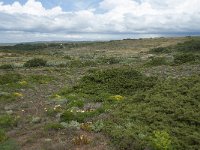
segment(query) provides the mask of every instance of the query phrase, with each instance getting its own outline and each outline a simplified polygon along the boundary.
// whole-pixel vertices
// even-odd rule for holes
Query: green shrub
[[[76,91],[82,93],[95,95],[99,95],[106,92],[115,95],[129,95],[134,93],[138,90],[146,90],[154,86],[154,81],[156,81],[156,78],[143,76],[142,74],[135,70],[131,68],[118,68],[116,69],[110,69],[106,70],[98,71],[89,75],[85,76],[80,80],[80,84],[73,89]]]
[[[67,106],[68,108],[73,107],[77,107],[82,108],[84,105],[84,101],[82,100],[74,100],[70,102]]]
[[[73,112],[67,110],[67,111],[64,112],[61,116],[61,121],[64,122],[69,122],[73,120],[74,120],[75,116]]]
[[[189,53],[190,54],[186,53],[184,54],[180,54],[174,55],[174,63],[177,64],[182,64],[191,62],[195,62],[200,61],[200,56],[195,54]]]
[[[0,127],[4,128],[8,128],[13,127],[17,125],[17,118],[14,117],[9,115],[1,115],[0,118]]]
[[[93,124],[92,125],[92,130],[96,132],[98,132],[102,131],[103,127],[104,129],[104,124],[102,120],[99,120]]]
[[[198,40],[193,40],[195,39],[189,41],[185,41],[187,42],[177,44],[175,47],[176,50],[182,52],[190,52],[188,53],[195,52],[200,52],[200,41]]]
[[[152,145],[155,150],[170,150],[172,149],[172,145],[170,144],[172,144],[170,136],[166,131],[155,131],[152,137],[151,138]]]
[[[11,102],[16,100],[16,97],[12,94],[5,92],[0,92],[0,103],[7,102]]]
[[[0,150],[20,150],[19,146],[17,144],[14,140],[9,139],[1,143],[0,144]]]
[[[0,85],[3,85],[8,84],[15,83],[19,82],[22,78],[22,76],[21,75],[16,73],[17,74],[11,73],[13,74],[9,73],[5,73],[7,74],[0,75]]]
[[[70,55],[66,55],[62,58],[69,60],[72,60],[72,57]]]
[[[109,136],[114,145],[118,143],[118,146],[122,149],[144,149],[150,144],[152,144],[151,140],[149,144],[148,138],[156,130],[165,130],[169,131],[171,136],[164,132],[155,132],[153,143],[155,149],[159,149],[160,146],[164,148],[170,149],[170,144],[172,147],[172,149],[197,149],[200,145],[199,141],[200,135],[196,134],[200,131],[199,127],[200,123],[199,117],[200,113],[198,110],[199,104],[199,95],[197,91],[200,91],[200,76],[196,76],[180,79],[168,79],[157,81],[156,85],[151,89],[147,91],[140,91],[128,98],[126,100],[111,107],[111,111],[110,115],[111,117],[107,119],[108,123],[105,124],[104,130]],[[189,134],[191,136],[186,136]]]
[[[150,50],[150,52],[155,53],[168,53],[172,52],[172,49],[169,47],[156,47],[158,48],[154,48]]]
[[[166,58],[162,57],[157,57],[153,58],[148,62],[145,64],[148,66],[155,66],[166,65],[167,63]]]
[[[5,65],[1,65],[0,68],[1,69],[14,69],[13,65],[9,64],[3,64]]]
[[[37,67],[46,66],[47,62],[47,61],[40,58],[35,58],[33,59],[32,59],[28,61],[24,64],[24,67],[29,67],[27,68],[32,67]]]
[[[97,110],[98,111],[86,112],[72,112],[68,110],[66,110],[61,116],[61,121],[64,122],[69,122],[74,120],[75,121],[80,122],[78,123],[83,123],[85,120],[93,117],[101,113],[101,111]]]
[[[113,57],[103,57],[99,58],[99,61],[97,61],[101,64],[116,64],[120,63],[120,59]]]
[[[53,131],[51,130],[57,131],[63,129],[64,129],[63,125],[62,125],[59,123],[49,123],[45,125],[44,129],[47,131]]]
[[[52,76],[44,75],[32,75],[28,77],[29,82],[43,84],[45,84],[53,80],[54,78]]]
[[[4,130],[0,129],[0,143],[1,143],[7,140],[7,137]]]

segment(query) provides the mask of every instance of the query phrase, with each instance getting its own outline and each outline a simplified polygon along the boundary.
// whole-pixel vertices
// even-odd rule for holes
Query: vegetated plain
[[[184,37],[180,38],[131,39],[116,41],[100,42],[56,43],[29,43],[6,46],[0,46],[0,150],[14,150],[18,149],[27,150],[52,150],[56,149],[63,150],[75,149],[92,150],[145,150],[168,150],[172,149],[183,150],[196,150],[200,148],[200,37]]]

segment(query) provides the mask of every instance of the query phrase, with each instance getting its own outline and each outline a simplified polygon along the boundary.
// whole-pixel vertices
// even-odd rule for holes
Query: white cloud
[[[67,35],[78,34],[87,34],[97,33],[101,34],[106,33],[162,33],[185,32],[200,32],[200,0],[162,0],[164,1],[156,0],[102,0],[96,8],[69,12],[63,11],[61,7],[57,6],[51,9],[46,9],[38,0],[29,0],[23,5],[16,1],[10,5],[0,2],[0,31],[8,32],[12,31],[14,35],[19,33],[30,34],[52,35],[48,38],[55,38],[55,35]]]

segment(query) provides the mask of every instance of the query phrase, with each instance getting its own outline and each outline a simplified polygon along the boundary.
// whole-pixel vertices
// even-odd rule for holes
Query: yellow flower
[[[117,95],[109,97],[111,98],[111,99],[119,101],[124,100],[124,97],[120,95]]]
[[[28,81],[20,81],[19,84],[24,86],[25,85],[29,84],[26,82]]]
[[[12,94],[16,97],[23,97],[23,94],[21,93],[16,92]]]

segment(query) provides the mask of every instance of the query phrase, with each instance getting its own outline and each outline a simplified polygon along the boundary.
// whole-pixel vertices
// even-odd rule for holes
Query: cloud
[[[157,0],[103,0],[94,8],[71,11],[63,11],[60,6],[56,6],[50,9],[45,8],[40,1],[34,0],[29,0],[23,5],[16,1],[12,4],[5,4],[0,1],[0,31],[5,33],[9,32],[22,35],[35,34],[34,39],[40,35],[49,35],[49,38],[55,39],[55,36],[58,35],[58,37],[63,36],[63,39],[74,37],[66,35],[74,35],[76,39],[78,33],[82,38],[81,34],[89,35],[90,34],[116,34],[139,33],[177,33],[196,32],[200,32],[200,0],[167,0],[163,1]]]

